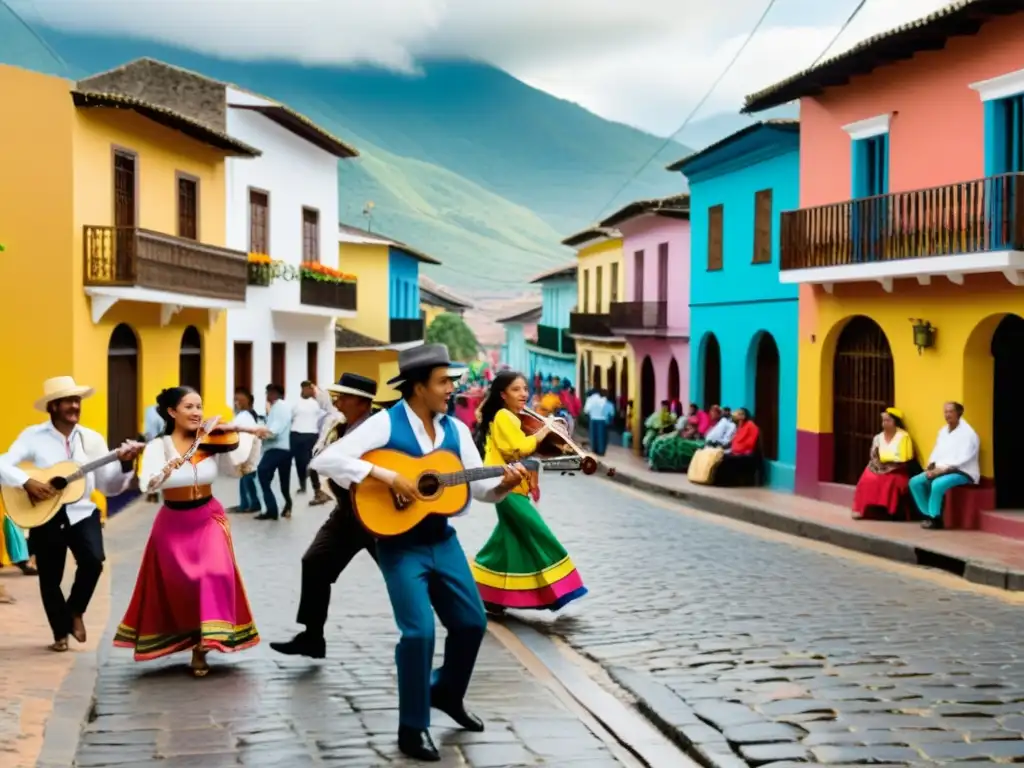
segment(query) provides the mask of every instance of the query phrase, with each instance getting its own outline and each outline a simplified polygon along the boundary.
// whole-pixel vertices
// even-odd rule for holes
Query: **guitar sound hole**
[[[428,474],[421,476],[418,482],[418,489],[423,496],[430,497],[439,492],[441,485],[436,475]]]
[[[63,477],[55,477],[50,480],[49,483],[54,489],[59,490],[64,490],[68,485],[68,481]]]

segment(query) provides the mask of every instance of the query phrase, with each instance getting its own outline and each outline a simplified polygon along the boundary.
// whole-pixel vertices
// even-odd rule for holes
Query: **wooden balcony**
[[[783,213],[781,221],[781,266],[783,282],[810,282],[849,281],[855,273],[865,275],[859,279],[888,279],[905,276],[945,274],[956,282],[958,274],[1006,269],[999,258],[983,258],[981,254],[993,254],[1024,250],[1024,175],[1016,172],[943,186],[853,200]],[[818,270],[801,274],[806,280],[785,273],[800,270]],[[930,264],[915,260],[934,259]]]
[[[546,325],[538,324],[536,328],[538,337],[532,343],[543,349],[558,353],[575,355],[576,349],[575,341],[570,334],[570,330]]]
[[[300,300],[302,304],[346,311],[356,311],[357,284],[353,282],[336,282],[317,280],[303,275],[300,279]]]
[[[657,302],[613,302],[610,307],[611,327],[618,329],[622,329],[626,331],[655,331],[667,329],[667,302],[662,300]]]
[[[574,335],[596,337],[610,337],[614,335],[611,329],[609,314],[601,314],[581,312],[571,312],[569,330]]]
[[[248,265],[246,253],[140,228],[85,225],[83,229],[84,259],[84,282],[86,286],[137,287],[166,292],[241,302],[245,301],[248,276]]]
[[[424,336],[424,323],[423,319],[400,319],[392,318],[389,322],[390,343],[397,344],[423,340]]]

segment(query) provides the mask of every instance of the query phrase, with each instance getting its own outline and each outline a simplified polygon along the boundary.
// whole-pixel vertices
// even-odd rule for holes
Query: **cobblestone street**
[[[729,766],[741,755],[752,765],[793,760],[840,763],[931,764],[960,761],[1013,762],[1024,760],[1024,666],[1019,649],[1024,606],[985,595],[947,589],[930,581],[879,567],[875,560],[838,557],[793,540],[771,540],[740,531],[704,516],[683,514],[607,482],[560,478],[545,482],[541,510],[578,565],[591,593],[548,626],[642,695],[655,681],[673,690],[688,706],[674,708],[680,732]],[[490,516],[484,510],[464,537],[469,552],[481,539],[476,527]]]
[[[231,516],[236,549],[263,642],[256,648],[233,655],[210,654],[211,674],[205,679],[193,679],[187,671],[188,653],[145,664],[134,663],[128,651],[109,647],[113,629],[127,604],[155,508],[151,505],[135,508],[108,526],[107,545],[114,578],[110,622],[104,637],[95,718],[84,734],[75,760],[78,766],[213,768],[224,766],[372,766],[407,764],[395,747],[397,716],[393,653],[397,635],[383,583],[374,563],[363,555],[354,561],[335,591],[328,633],[328,658],[322,662],[289,659],[275,654],[267,643],[292,636],[298,595],[300,557],[327,513],[327,507],[309,509],[300,501],[292,521],[258,522],[247,516]],[[443,765],[487,767],[550,764],[599,768],[621,765],[598,738],[543,683],[528,674],[512,654],[488,634],[470,693],[469,704],[488,724],[481,734],[462,733],[444,715],[434,712],[434,736],[442,751]],[[481,507],[477,529],[488,524],[487,507]]]

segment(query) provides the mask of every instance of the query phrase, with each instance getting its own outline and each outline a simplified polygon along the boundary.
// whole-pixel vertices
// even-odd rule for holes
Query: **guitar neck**
[[[65,478],[69,482],[79,479],[96,470],[114,461],[118,460],[117,451],[112,451],[104,456],[81,466],[73,473]]]
[[[438,478],[442,485],[449,486],[460,485],[503,476],[505,471],[505,466],[489,466],[472,469],[465,469],[459,472],[440,474]],[[528,471],[537,471],[540,465],[538,461],[531,459],[527,459],[520,462]]]

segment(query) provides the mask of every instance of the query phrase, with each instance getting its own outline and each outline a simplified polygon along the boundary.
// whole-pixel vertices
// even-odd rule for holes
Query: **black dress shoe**
[[[407,756],[417,760],[429,762],[438,762],[441,758],[428,730],[424,730],[399,726],[398,741],[399,750]]]
[[[315,659],[323,659],[326,655],[326,645],[324,637],[312,635],[305,632],[301,632],[288,642],[271,642],[270,647],[279,653],[291,656],[303,656]]]
[[[254,517],[255,520],[277,520],[279,516],[275,515],[271,515],[265,512],[262,512]]]
[[[463,729],[474,732],[483,732],[485,728],[483,721],[478,717],[466,710],[462,701],[454,702],[442,693],[431,690],[431,707],[440,711],[447,715]]]

